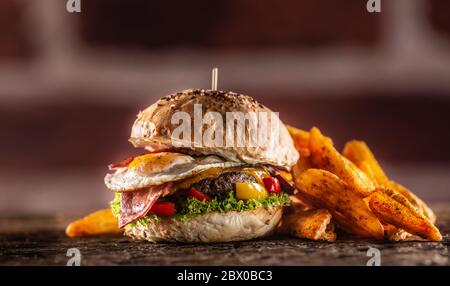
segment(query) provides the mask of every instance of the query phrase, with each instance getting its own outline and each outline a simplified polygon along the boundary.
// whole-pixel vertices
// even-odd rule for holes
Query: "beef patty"
[[[218,196],[222,194],[228,193],[230,191],[235,191],[235,184],[238,182],[246,182],[257,183],[256,179],[252,176],[246,173],[240,172],[226,172],[221,174],[215,178],[207,178],[200,181],[190,186],[208,195],[213,197]]]

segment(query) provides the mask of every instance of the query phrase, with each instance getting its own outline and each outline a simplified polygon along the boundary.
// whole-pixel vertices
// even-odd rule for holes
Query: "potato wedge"
[[[304,130],[298,129],[292,126],[288,125],[286,125],[287,128],[293,140],[295,148],[300,154],[300,158],[303,156],[308,156],[310,155],[309,146],[309,132],[308,132]]]
[[[403,241],[411,237],[412,237],[412,235],[404,230],[393,225],[386,223],[384,223],[382,222],[385,232],[385,238],[390,241],[396,241],[394,242]]]
[[[300,129],[294,127],[289,125],[285,125],[287,128],[293,140],[294,144],[295,147],[300,154],[300,156],[310,156],[309,144],[310,138],[310,132]],[[325,140],[326,140],[332,145],[333,145],[333,141],[330,137],[324,136]]]
[[[436,216],[432,209],[428,207],[428,206],[425,202],[415,195],[408,189],[400,184],[395,182],[396,181],[388,181],[385,185],[386,188],[394,190],[401,194],[426,217],[433,223],[437,222],[436,221]]]
[[[69,237],[79,237],[100,235],[111,234],[116,234],[121,233],[124,231],[118,227],[118,222],[117,218],[112,215],[111,209],[104,209],[92,213],[84,217],[69,224],[66,229],[66,235]]]
[[[336,239],[336,235],[332,221],[332,215],[327,209],[316,209],[315,210],[303,211],[297,211],[283,216],[280,229],[281,233],[289,234],[299,238],[314,240],[335,241]]]
[[[376,187],[375,183],[362,171],[351,162],[340,154],[334,147],[321,133],[319,129],[314,127],[310,132],[310,141],[311,161],[314,167],[326,170],[337,175],[341,179],[347,183],[351,188],[351,189],[356,191],[360,197],[367,197]]]
[[[436,220],[436,217],[433,211],[428,207],[426,203],[405,187],[389,179],[379,164],[371,150],[364,141],[360,141],[352,140],[354,141],[347,142],[343,151],[344,156],[351,161],[371,178],[373,179],[379,188],[391,189],[396,191],[403,195],[408,201],[425,215],[433,224]]]
[[[388,179],[375,157],[365,142],[361,141],[354,140],[346,143],[343,151],[343,155],[352,162],[363,171],[377,183],[381,185],[387,182]]]
[[[384,229],[377,217],[372,212],[366,202],[351,189],[344,181],[340,179],[334,174],[325,170],[315,169],[308,169],[299,176],[295,177],[295,183],[301,194],[304,197],[318,208],[323,208],[327,209],[332,213],[338,224],[344,229],[362,236],[382,240],[384,237]]]
[[[342,152],[344,156],[355,164],[359,168],[369,177],[373,180],[377,187],[384,187],[388,181],[388,178],[368,146],[364,141],[353,140],[346,143]],[[385,233],[386,238],[391,241],[401,241],[406,239],[412,235],[402,229],[386,223],[384,223]]]
[[[378,189],[371,194],[369,204],[370,207],[377,217],[386,222],[423,238],[435,241],[441,241],[442,237],[438,229],[402,195],[392,190]]]

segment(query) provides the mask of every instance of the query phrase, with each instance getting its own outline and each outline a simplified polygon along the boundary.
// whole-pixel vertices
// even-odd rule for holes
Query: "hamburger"
[[[276,114],[249,96],[231,92],[195,89],[183,91],[164,97],[139,113],[133,125],[129,141],[137,148],[146,149],[143,154],[109,166],[111,171],[105,178],[105,185],[116,194],[110,206],[126,236],[141,240],[196,243],[247,240],[271,234],[279,223],[284,207],[290,203],[288,194],[293,191],[288,173],[299,157],[287,130]]]

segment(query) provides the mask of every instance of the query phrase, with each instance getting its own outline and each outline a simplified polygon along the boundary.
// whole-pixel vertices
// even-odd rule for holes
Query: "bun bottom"
[[[149,221],[147,225],[139,224],[139,223],[132,227],[128,226],[125,227],[125,234],[134,239],[145,240],[153,242],[171,242],[194,243],[202,243],[223,242],[248,240],[268,235],[272,233],[280,221],[283,211],[282,207],[277,207],[266,209],[262,207],[249,211],[237,212],[233,211],[225,213],[213,212],[198,216],[183,222],[175,219],[163,219],[159,221],[153,220]]]

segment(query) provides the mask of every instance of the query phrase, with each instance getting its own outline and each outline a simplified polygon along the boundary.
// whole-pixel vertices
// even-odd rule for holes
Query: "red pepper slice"
[[[275,193],[280,193],[280,189],[281,189],[279,180],[277,178],[271,177],[266,177],[262,179],[265,187],[267,191]]]
[[[194,188],[190,188],[186,193],[186,195],[190,197],[194,197],[196,199],[200,201],[211,201],[211,198],[209,196]]]
[[[171,202],[157,202],[151,207],[150,211],[156,215],[161,216],[173,216],[175,213],[175,204]]]
[[[278,180],[280,183],[281,188],[282,186],[283,191],[288,193],[289,194],[294,195],[298,193],[298,190],[287,180],[282,175],[278,174],[275,175],[275,176]]]

